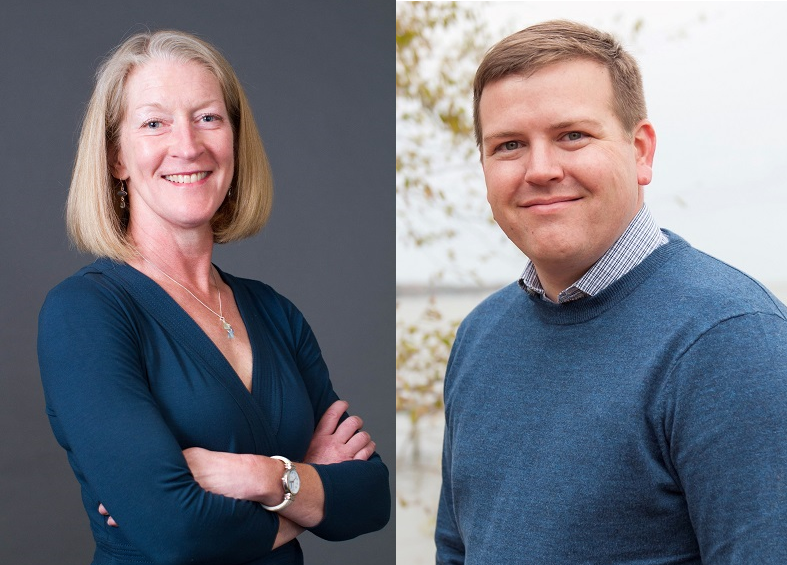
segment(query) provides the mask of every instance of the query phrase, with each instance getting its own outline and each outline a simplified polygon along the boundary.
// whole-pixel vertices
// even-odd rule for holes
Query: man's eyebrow
[[[519,132],[515,131],[504,131],[493,133],[487,136],[484,136],[482,140],[484,142],[491,141],[503,138],[515,137],[523,135]]]
[[[550,126],[551,129],[558,130],[573,128],[582,126],[586,127],[603,128],[602,124],[599,121],[587,118],[581,118],[583,119],[564,120],[566,121],[559,122]]]

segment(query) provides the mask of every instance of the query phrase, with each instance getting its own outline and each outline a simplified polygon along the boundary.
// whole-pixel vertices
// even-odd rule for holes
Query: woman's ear
[[[128,176],[128,172],[123,163],[122,153],[118,147],[114,145],[110,145],[108,152],[108,158],[110,171],[112,172],[112,176],[118,179],[126,179]]]

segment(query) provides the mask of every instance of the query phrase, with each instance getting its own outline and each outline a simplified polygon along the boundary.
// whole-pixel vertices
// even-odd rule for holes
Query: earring
[[[120,198],[120,203],[119,205],[121,209],[125,209],[126,207],[126,203],[125,198],[128,194],[125,188],[125,184],[123,180],[121,178],[120,183],[121,181],[121,187],[117,194]]]
[[[227,196],[228,200],[232,195],[232,186],[230,186],[228,190]]]

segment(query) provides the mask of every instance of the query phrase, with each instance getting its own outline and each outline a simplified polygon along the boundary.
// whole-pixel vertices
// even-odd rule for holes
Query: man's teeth
[[[177,183],[193,183],[203,179],[207,176],[208,172],[201,172],[188,175],[168,175],[164,177],[166,180]]]

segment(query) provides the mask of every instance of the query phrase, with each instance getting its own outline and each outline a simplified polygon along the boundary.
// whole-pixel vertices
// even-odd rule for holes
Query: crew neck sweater
[[[436,531],[437,563],[561,563],[635,564],[698,563],[787,563],[787,310],[766,289],[745,274],[697,250],[675,234],[665,231],[670,240],[627,274],[595,296],[563,304],[548,303],[510,284],[481,303],[460,326],[448,365],[445,384],[446,426],[443,459],[443,480]]]

